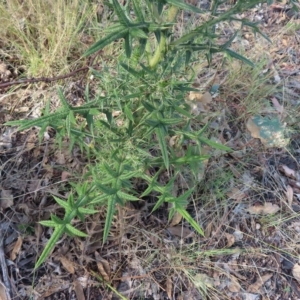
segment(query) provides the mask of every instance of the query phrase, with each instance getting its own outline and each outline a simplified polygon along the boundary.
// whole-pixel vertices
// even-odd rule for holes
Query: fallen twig
[[[51,77],[45,77],[35,78],[23,79],[9,82],[1,83],[0,84],[0,89],[4,89],[6,88],[14,85],[25,84],[40,82],[51,82],[59,80],[64,79],[71,77],[80,72],[86,71],[89,70],[90,67],[89,66],[85,66],[85,67],[80,68],[73,71],[67,74],[59,76]]]
[[[5,258],[4,247],[4,230],[0,223],[0,265],[2,272],[2,277],[3,283],[6,289],[6,295],[7,299],[11,299],[12,297],[10,280],[9,279],[7,267]]]

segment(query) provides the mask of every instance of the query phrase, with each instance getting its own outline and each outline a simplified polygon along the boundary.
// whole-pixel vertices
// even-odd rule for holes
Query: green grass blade
[[[124,28],[122,29],[124,30],[119,30],[108,35],[102,39],[97,42],[88,49],[83,55],[83,57],[89,56],[90,55],[102,49],[109,44],[119,39],[124,37],[128,32],[128,29]]]

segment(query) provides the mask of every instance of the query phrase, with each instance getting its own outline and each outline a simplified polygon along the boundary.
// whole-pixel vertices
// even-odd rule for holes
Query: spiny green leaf
[[[65,231],[65,225],[57,225],[56,224],[55,229],[45,247],[41,255],[35,265],[35,270],[44,262],[51,252],[55,246],[56,243]]]
[[[132,201],[136,201],[140,200],[140,199],[132,195],[125,193],[121,191],[118,191],[117,193],[118,197],[119,197],[125,200]]]
[[[69,112],[68,110],[64,110],[62,111],[58,111],[52,114],[38,118],[39,119],[29,120],[19,120],[6,122],[5,125],[9,125],[16,126],[20,125],[21,126],[17,129],[20,131],[30,128],[34,126],[41,127],[45,124],[50,125],[53,120],[53,122],[56,120],[60,121],[65,119]]]
[[[128,72],[132,75],[137,78],[139,78],[143,75],[140,72],[136,71],[132,68],[126,64],[122,63],[119,64]]]
[[[128,33],[124,38],[125,47],[125,51],[127,58],[130,58],[131,57],[132,47],[132,42],[131,37]]]
[[[100,195],[94,198],[92,198],[94,199],[90,201],[89,204],[98,204],[102,203],[110,197],[106,194],[102,195]]]
[[[198,224],[190,215],[183,207],[175,205],[175,208],[178,213],[182,215],[183,218],[187,220],[190,225],[201,235],[204,236],[204,233],[200,226]]]
[[[97,42],[88,49],[83,55],[85,57],[90,55],[102,49],[109,44],[119,39],[124,37],[128,32],[128,29],[126,28],[121,29],[123,30],[119,30],[115,32],[113,32]]]
[[[70,204],[70,203],[55,196],[53,196],[55,200],[60,206],[64,208],[67,213],[72,210],[72,208]]]
[[[119,179],[123,180],[127,180],[134,177],[138,177],[140,174],[141,173],[137,170],[138,171],[134,171],[124,172],[121,176],[120,174]]]
[[[181,0],[166,0],[166,2],[172,5],[181,9],[191,11],[195,13],[199,13],[202,14],[203,12],[203,11],[196,7],[192,5],[190,5],[186,3]]]
[[[155,205],[153,209],[152,208],[152,212],[153,212],[157,209],[165,202],[165,197],[166,199],[165,195],[162,195],[158,197],[158,200]]]
[[[133,122],[134,122],[134,118],[132,113],[131,108],[130,109],[128,104],[124,106],[124,112],[128,119],[132,121]]]
[[[249,65],[252,67],[254,67],[255,66],[253,62],[252,62],[248,59],[241,55],[229,49],[225,49],[224,52],[228,54],[230,56],[236,59],[240,60]]]
[[[216,149],[227,151],[232,151],[232,149],[227,146],[223,145],[219,143],[215,142],[203,137],[199,137],[198,139],[203,143],[204,143]]]
[[[183,121],[179,118],[171,118],[173,119],[169,118],[170,119],[162,118],[164,119],[160,119],[161,124],[168,125],[176,125],[182,122]]]
[[[142,30],[138,28],[131,28],[129,32],[131,36],[136,38],[143,39],[147,39],[148,37],[148,35]]]
[[[146,21],[144,19],[144,16],[142,10],[140,9],[141,5],[140,0],[132,0],[133,6],[134,11],[138,21],[142,22]]]
[[[113,2],[114,9],[118,17],[121,24],[127,27],[130,25],[131,21],[132,20],[129,20],[118,1],[119,0],[112,0]]]
[[[155,131],[158,139],[163,158],[164,164],[167,170],[169,167],[169,158],[168,154],[166,141],[165,138],[165,129],[162,127],[157,127]]]
[[[45,221],[40,221],[39,223],[44,226],[50,227],[54,227],[58,224],[57,223],[51,220],[43,220]]]
[[[71,106],[70,105],[67,101],[65,97],[61,88],[60,89],[59,87],[58,92],[59,99],[61,103],[64,108],[64,109],[69,110],[70,110]]]
[[[51,214],[51,220],[53,221],[58,225],[64,225],[65,223],[66,222],[55,215]]]
[[[98,183],[97,184],[98,188],[104,193],[107,195],[115,195],[117,193],[117,189],[111,188],[105,185]]]
[[[105,224],[103,235],[103,241],[104,243],[107,239],[111,226],[113,217],[115,210],[116,201],[116,197],[110,197],[110,198],[107,205],[107,210]]]
[[[93,209],[87,208],[79,207],[78,210],[80,213],[85,214],[94,214],[98,212],[98,211]]]
[[[67,227],[65,228],[67,233],[72,236],[88,237],[89,236],[85,233],[77,229],[70,224],[66,224],[65,226]]]

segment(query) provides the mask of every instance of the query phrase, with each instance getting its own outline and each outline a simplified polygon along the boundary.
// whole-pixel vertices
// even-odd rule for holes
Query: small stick
[[[2,271],[2,275],[3,283],[6,289],[6,296],[8,300],[11,299],[12,294],[11,293],[11,286],[8,274],[8,272],[5,258],[4,247],[4,234],[3,230],[0,224],[0,266]]]
[[[80,68],[73,71],[67,74],[59,76],[53,77],[45,77],[35,78],[23,79],[15,81],[0,83],[0,90],[3,89],[4,89],[10,86],[22,84],[26,84],[38,82],[48,82],[56,81],[70,77],[74,76],[77,73],[81,72],[86,71],[91,67],[94,67],[92,66],[87,66]]]

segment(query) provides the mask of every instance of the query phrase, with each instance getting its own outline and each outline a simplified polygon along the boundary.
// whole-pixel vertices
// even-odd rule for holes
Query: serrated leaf
[[[182,122],[183,121],[179,118],[174,118],[170,119],[172,118],[168,119],[164,118],[165,119],[161,119],[160,122],[165,125],[176,125]]]
[[[67,233],[72,236],[88,237],[89,236],[85,233],[77,229],[73,226],[70,224],[66,224],[65,226],[67,227],[65,228]]]
[[[219,143],[215,142],[203,137],[199,137],[198,139],[203,143],[204,143],[216,149],[222,150],[225,151],[232,151],[232,149],[226,146]]]
[[[152,212],[153,212],[161,206],[165,201],[166,197],[163,195],[162,195],[158,197],[158,200],[155,205],[153,209],[152,208]]]
[[[156,110],[156,109],[153,105],[146,101],[143,101],[142,99],[142,104],[146,109],[147,110],[150,112],[152,112]]]
[[[105,224],[103,235],[103,241],[104,243],[107,239],[108,235],[110,231],[111,226],[113,217],[115,210],[116,201],[116,197],[110,197],[110,198],[107,205],[107,210]]]
[[[88,49],[83,55],[83,57],[89,56],[90,55],[102,49],[106,46],[115,41],[121,38],[122,38],[128,34],[128,29],[126,28],[122,29],[124,30],[119,30],[115,32],[113,32],[97,42]]]
[[[162,151],[162,155],[164,163],[164,164],[167,170],[169,167],[169,158],[168,154],[166,141],[165,138],[165,129],[162,127],[157,127],[155,131],[159,142],[161,153]]]
[[[45,221],[40,221],[39,223],[44,226],[50,227],[54,227],[58,224],[51,220],[43,220]]]
[[[190,5],[186,3],[181,0],[166,0],[167,3],[184,10],[190,11],[195,13],[199,13],[202,14],[203,12],[202,10],[192,5]]]
[[[72,210],[72,208],[68,202],[59,198],[55,196],[53,196],[53,197],[58,204],[65,209],[66,212],[68,212]]]
[[[89,204],[93,205],[94,204],[100,204],[102,203],[109,198],[109,196],[105,194],[103,195],[98,196],[94,198],[92,198],[94,199],[90,201]]]
[[[127,58],[130,58],[131,57],[132,47],[132,42],[131,38],[129,34],[127,34],[124,38],[125,51]]]
[[[98,183],[97,182],[97,187],[104,193],[109,196],[114,195],[117,193],[117,190],[113,188],[111,188],[105,185]]]
[[[51,220],[53,221],[58,225],[64,225],[64,220],[63,220],[56,216],[52,214],[51,215]]]
[[[255,64],[243,56],[235,52],[230,49],[225,49],[224,52],[230,56],[236,59],[240,60],[245,63],[251,66],[252,67],[256,66],[254,65]]]
[[[148,35],[142,30],[138,28],[131,28],[129,32],[132,37],[134,37],[142,39],[147,39],[148,37]]]
[[[140,8],[141,5],[140,0],[132,0],[133,6],[134,11],[138,21],[142,22],[146,21],[144,19],[144,16],[142,10]]]
[[[180,214],[181,214],[184,219],[201,235],[204,236],[204,233],[200,226],[198,224],[190,215],[183,207],[179,206],[175,206],[176,211]]]
[[[141,73],[137,71],[134,70],[134,69],[127,65],[123,63],[120,63],[121,66],[128,72],[132,75],[137,78],[140,78],[141,77]]]
[[[41,255],[35,265],[35,270],[44,262],[51,252],[55,246],[56,243],[64,232],[65,228],[65,225],[56,225],[55,229],[45,247]]]
[[[67,101],[65,97],[61,88],[59,88],[58,91],[58,96],[61,103],[64,108],[64,109],[69,110],[71,109],[71,106]]]
[[[133,122],[134,122],[134,118],[131,110],[128,105],[128,104],[124,106],[124,112],[128,119],[132,121]]]
[[[68,111],[63,110],[63,111],[58,112],[32,120],[19,120],[6,122],[5,125],[18,126],[19,126],[18,131],[20,131],[33,127],[33,126],[42,127],[46,124],[49,126],[51,121],[56,120],[64,120],[68,114],[70,112]]]
[[[112,0],[113,2],[113,6],[116,13],[118,17],[121,24],[125,26],[129,26],[131,22],[130,21],[124,12],[121,6],[118,1],[119,0]]]
[[[94,214],[98,212],[98,210],[91,209],[87,208],[80,207],[79,209],[78,207],[78,211],[83,214]]]
[[[125,193],[121,191],[118,191],[117,194],[117,196],[125,200],[132,201],[136,201],[140,200],[140,199],[132,195]]]

